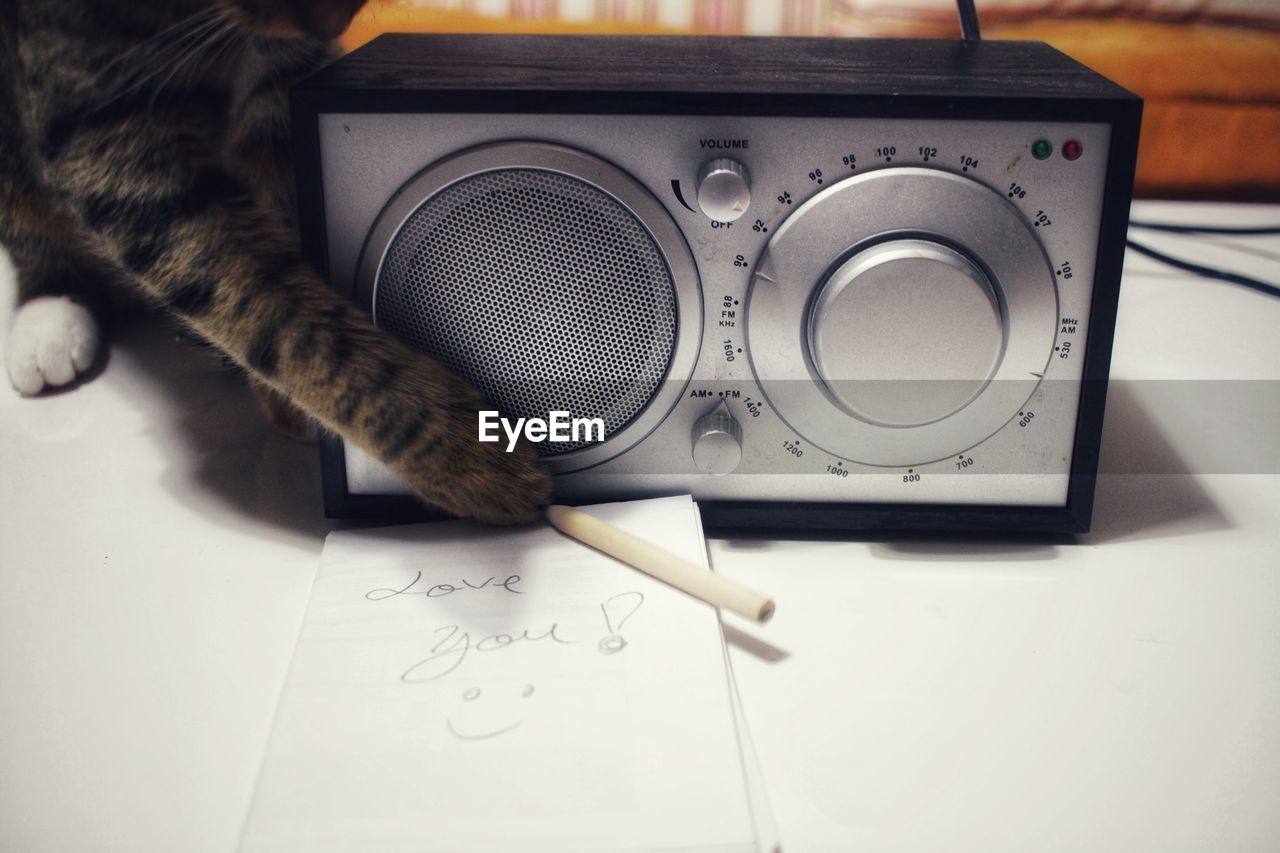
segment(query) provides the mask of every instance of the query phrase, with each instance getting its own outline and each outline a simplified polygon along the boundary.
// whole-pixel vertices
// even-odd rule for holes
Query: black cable
[[[1272,296],[1280,296],[1280,287],[1260,280],[1225,270],[1205,266],[1168,255],[1130,239],[1126,241],[1128,246],[1139,253],[1172,267],[1193,273],[1199,276],[1216,279],[1244,286]]]
[[[1170,223],[1158,223],[1130,220],[1130,226],[1147,230],[1184,234],[1256,235],[1271,235],[1280,234],[1280,226],[1236,227]]]
[[[958,11],[962,32],[962,36],[965,41],[977,41],[982,40],[974,0],[957,0]]]

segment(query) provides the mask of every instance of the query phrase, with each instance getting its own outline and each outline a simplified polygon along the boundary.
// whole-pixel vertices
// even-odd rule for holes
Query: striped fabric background
[[[502,17],[558,19],[568,21],[614,21],[654,25],[683,30],[691,29],[705,32],[770,34],[789,33],[816,34],[826,32],[837,0],[414,0],[418,5]]]
[[[397,0],[402,3],[444,10],[474,13],[497,18],[559,20],[569,22],[617,22],[712,33],[831,35],[911,34],[945,36],[957,33],[955,0]],[[1117,15],[1158,20],[1264,24],[1273,25],[1280,21],[1280,0],[977,0],[982,21],[994,23],[1046,18]]]

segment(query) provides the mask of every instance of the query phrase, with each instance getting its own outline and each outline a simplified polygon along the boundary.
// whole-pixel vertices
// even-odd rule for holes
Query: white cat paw
[[[98,352],[100,333],[97,322],[87,309],[65,296],[38,297],[20,306],[15,316],[10,334],[6,356],[6,365],[12,385],[23,395],[36,395],[47,386],[61,386],[69,383],[91,366]]]

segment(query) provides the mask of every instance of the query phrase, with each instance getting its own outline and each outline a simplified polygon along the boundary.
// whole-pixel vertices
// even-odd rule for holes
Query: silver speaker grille
[[[428,198],[410,215],[391,240],[379,271],[373,307],[377,323],[472,381],[508,417],[547,417],[548,411],[569,411],[575,418],[602,418],[608,438],[632,420],[652,399],[666,375],[676,343],[678,310],[673,276],[651,234],[622,203],[593,184],[556,172],[529,167],[481,172],[451,184]],[[580,448],[585,442],[547,442],[537,445],[544,457]]]

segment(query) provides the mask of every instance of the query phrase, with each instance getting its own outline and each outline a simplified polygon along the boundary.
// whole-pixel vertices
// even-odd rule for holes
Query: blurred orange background
[[[1076,3],[978,3],[984,38],[1044,40],[1146,99],[1136,192],[1144,197],[1280,200],[1280,34],[1280,5],[1253,0],[1208,0],[1190,12],[1169,0],[1147,4],[1115,3],[1111,12],[1106,2],[1089,4],[1087,16]],[[839,0],[416,0],[382,0],[364,8],[343,40],[350,50],[385,32],[641,33],[753,34],[772,33],[845,36],[957,37],[958,27],[951,3],[931,0],[903,3],[852,3]]]

